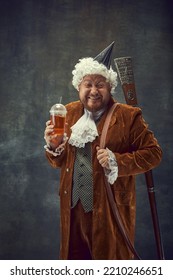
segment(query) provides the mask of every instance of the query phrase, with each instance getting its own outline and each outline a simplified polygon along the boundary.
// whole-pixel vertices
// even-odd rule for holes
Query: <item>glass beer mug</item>
[[[50,116],[51,124],[55,125],[54,126],[54,131],[52,133],[56,138],[56,136],[60,136],[64,135],[65,127],[66,115],[67,111],[64,105],[62,104],[56,104],[52,106],[50,110]]]

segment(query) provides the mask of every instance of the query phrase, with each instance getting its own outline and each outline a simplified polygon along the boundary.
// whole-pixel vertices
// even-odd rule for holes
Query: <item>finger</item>
[[[67,129],[68,125],[67,121],[65,124],[65,131]]]
[[[104,168],[109,168],[108,162],[106,162],[101,166]]]
[[[53,129],[54,127],[54,125],[48,125],[45,130],[49,129]]]
[[[97,153],[97,158],[100,159],[106,157],[108,157],[108,153],[107,150],[103,149],[100,149]]]
[[[53,132],[53,128],[46,128],[45,133],[45,135],[49,135]]]
[[[51,124],[51,120],[49,120],[46,122],[46,126],[50,125]]]
[[[99,162],[101,164],[105,164],[103,163],[108,162],[108,156],[105,156],[101,158],[100,157]]]
[[[106,154],[107,152],[107,150],[105,149],[101,149],[99,148],[97,152],[97,154]]]
[[[100,165],[103,167],[108,167],[108,161],[106,160],[104,161],[99,161]]]

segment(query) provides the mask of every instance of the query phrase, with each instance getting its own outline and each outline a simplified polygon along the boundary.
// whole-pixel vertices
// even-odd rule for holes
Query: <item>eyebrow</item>
[[[87,80],[83,80],[83,82],[92,82],[92,80],[86,79]]]
[[[98,80],[100,81],[96,81],[96,84],[103,83],[101,82],[106,83],[106,81],[102,80]],[[83,80],[83,82],[91,82],[92,84],[93,81],[89,79],[85,79],[87,80]]]

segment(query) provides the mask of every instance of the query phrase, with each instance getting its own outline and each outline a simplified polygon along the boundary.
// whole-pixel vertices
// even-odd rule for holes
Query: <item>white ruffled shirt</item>
[[[81,148],[84,147],[86,143],[91,142],[93,142],[98,135],[97,127],[93,118],[93,114],[87,110],[85,109],[84,108],[84,113],[82,117],[71,127],[72,132],[69,141],[69,145],[70,143],[73,147],[74,146]]]
[[[85,144],[89,142],[93,142],[98,135],[97,127],[95,121],[97,121],[101,116],[104,112],[104,108],[98,112],[94,114],[86,109],[84,109],[84,113],[82,117],[71,127],[72,132],[68,142],[73,146],[75,146],[79,148],[85,147]],[[105,174],[107,178],[109,183],[112,184],[115,182],[118,176],[118,168],[116,158],[113,152],[106,148],[109,154],[108,161],[109,168],[104,168]],[[60,155],[63,151],[64,150],[64,146],[60,147],[60,146],[53,152],[49,147],[48,145],[47,145],[43,147],[47,150],[46,151],[56,156]]]

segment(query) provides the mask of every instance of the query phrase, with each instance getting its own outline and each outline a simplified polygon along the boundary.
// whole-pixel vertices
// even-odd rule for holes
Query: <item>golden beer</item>
[[[61,104],[56,104],[52,106],[50,110],[50,116],[51,124],[55,125],[54,126],[54,130],[51,134],[55,136],[62,136],[64,134],[65,130],[66,113],[67,113],[65,106]]]
[[[57,115],[52,115],[50,116],[51,124],[55,125],[54,126],[54,131],[51,133],[54,135],[63,135],[65,131],[64,132],[65,128],[65,122],[66,118],[65,116]]]

